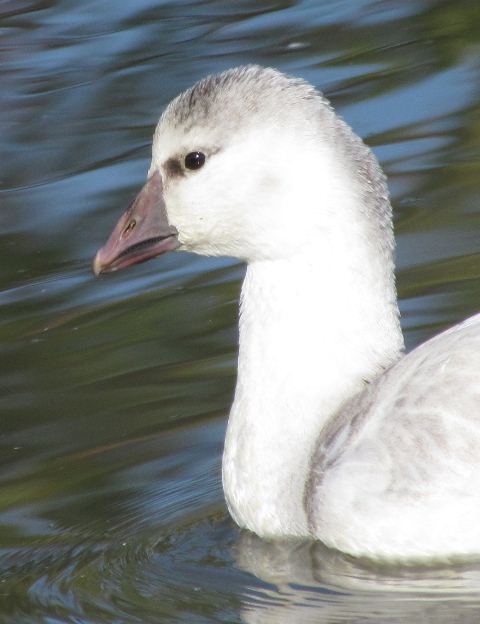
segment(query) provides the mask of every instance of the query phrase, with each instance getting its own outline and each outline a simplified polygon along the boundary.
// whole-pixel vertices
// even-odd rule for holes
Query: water
[[[394,202],[398,247],[398,281],[405,333],[409,347],[480,308],[480,186],[479,4],[471,1],[317,0],[160,1],[3,0],[0,4],[1,115],[0,220],[0,405],[0,622],[82,623],[173,622],[477,622],[480,616],[479,564],[447,565],[414,569],[374,566],[310,544],[271,545],[238,531],[226,514],[220,483],[221,448],[235,375],[237,299],[243,268],[230,260],[210,260],[178,253],[96,281],[90,272],[90,259],[146,176],[152,131],[160,111],[173,96],[205,74],[249,61],[274,66],[307,79],[323,89],[343,115],[374,148],[388,174]]]

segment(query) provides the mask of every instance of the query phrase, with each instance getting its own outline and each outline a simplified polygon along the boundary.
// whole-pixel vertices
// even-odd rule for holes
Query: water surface
[[[88,268],[93,254],[146,176],[152,130],[162,109],[174,95],[207,73],[250,62],[272,65],[307,79],[323,90],[346,119],[373,148],[388,173],[395,211],[398,246],[398,283],[406,340],[410,347],[480,308],[480,109],[479,76],[480,6],[473,1],[325,0],[153,1],[4,0],[0,5],[0,146],[2,155],[0,173],[0,403],[0,622],[54,623],[193,622],[477,622],[480,616],[479,567],[474,563],[409,569],[373,566],[311,544],[272,545],[238,531],[226,514],[220,483],[221,450],[235,374],[237,300],[243,267],[234,261],[175,254],[96,281]]]

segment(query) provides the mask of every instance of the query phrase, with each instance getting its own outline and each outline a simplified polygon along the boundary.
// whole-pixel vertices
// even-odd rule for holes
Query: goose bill
[[[121,217],[105,245],[98,250],[93,263],[93,271],[97,276],[101,273],[112,272],[147,260],[179,247],[176,229],[169,224],[163,197],[163,187],[161,174],[157,172],[150,177],[128,209]]]

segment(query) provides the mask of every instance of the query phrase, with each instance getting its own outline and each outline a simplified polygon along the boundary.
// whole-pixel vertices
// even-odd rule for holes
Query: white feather
[[[309,84],[268,69],[247,66],[206,79],[173,101],[162,116],[155,134],[151,170],[162,173],[169,222],[177,228],[183,249],[210,255],[234,255],[249,263],[241,295],[240,338],[237,387],[228,425],[223,462],[223,481],[228,507],[237,524],[265,537],[312,536],[349,553],[376,557],[409,558],[480,554],[480,421],[479,417],[480,321],[478,316],[443,334],[404,357],[394,281],[391,211],[385,179],[373,154]],[[181,170],[184,154],[197,149],[206,153],[206,164],[198,171]],[[171,161],[181,164],[172,171]]]

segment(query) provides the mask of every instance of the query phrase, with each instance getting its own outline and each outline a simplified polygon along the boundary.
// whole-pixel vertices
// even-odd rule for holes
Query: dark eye
[[[196,150],[195,152],[188,153],[185,157],[185,166],[187,169],[194,170],[198,169],[202,167],[205,161],[205,154]]]

